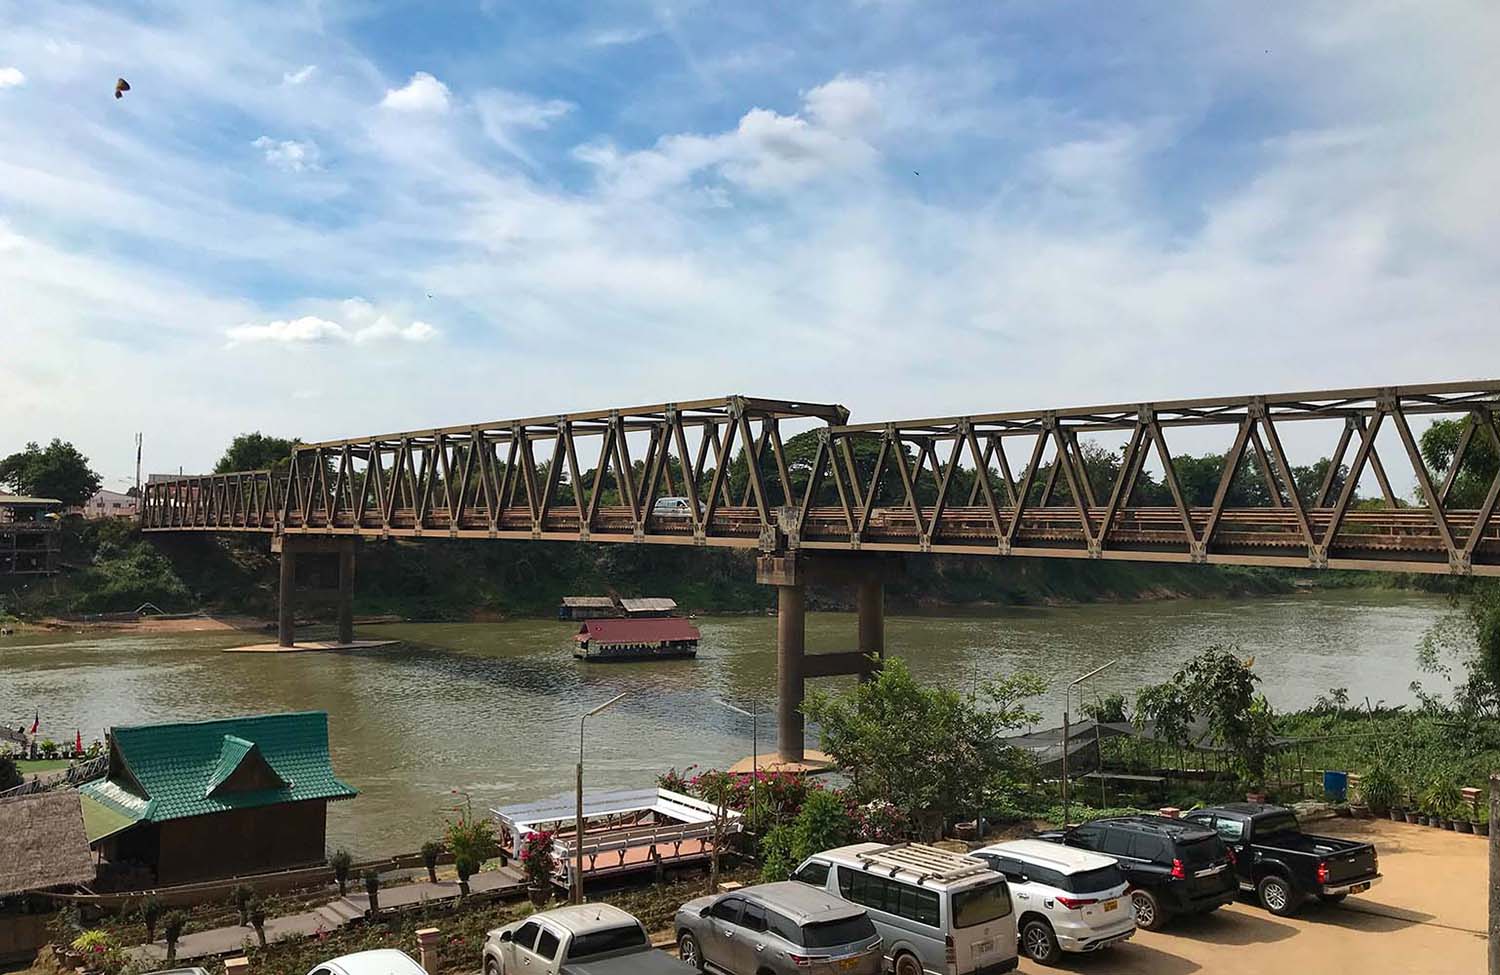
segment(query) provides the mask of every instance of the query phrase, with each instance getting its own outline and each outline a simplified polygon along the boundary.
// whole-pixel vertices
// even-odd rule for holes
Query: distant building
[[[652,597],[645,598],[621,599],[620,604],[625,614],[632,618],[659,618],[673,616],[677,610],[677,603],[672,598]]]
[[[62,503],[55,499],[0,494],[0,577],[27,575],[49,575],[58,571],[60,558],[60,536],[59,527],[63,509]]]
[[[357,791],[336,777],[329,756],[327,714],[320,711],[196,722],[120,727],[111,729],[108,776],[80,787],[89,841],[103,859],[123,870],[146,869],[161,886],[311,865],[324,862],[327,803],[355,797]]]
[[[100,489],[86,501],[82,508],[82,514],[86,519],[120,518],[135,518],[138,510],[138,499],[130,495],[105,489]]]
[[[685,657],[694,657],[700,637],[698,629],[689,621],[679,618],[648,618],[644,619],[603,619],[584,621],[574,638],[576,645],[574,656],[583,660],[615,661]]]
[[[573,620],[578,621],[591,619],[619,617],[623,615],[611,596],[564,596],[558,611],[558,619],[563,620]]]

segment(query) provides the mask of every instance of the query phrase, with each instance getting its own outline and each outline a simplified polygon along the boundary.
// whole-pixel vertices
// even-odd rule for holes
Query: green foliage
[[[999,740],[1010,730],[1038,718],[1024,703],[1043,689],[1040,680],[1025,674],[986,682],[980,689],[981,702],[947,689],[920,685],[900,658],[890,658],[877,676],[840,698],[817,691],[809,693],[803,711],[821,726],[821,745],[850,780],[850,792],[859,804],[877,800],[889,802],[930,834],[938,832],[943,817],[969,818],[1016,793],[1029,770],[1027,758]]]
[[[818,790],[809,794],[801,810],[793,821],[776,826],[766,836],[762,844],[762,881],[786,880],[798,864],[812,854],[849,843],[854,825],[843,797],[830,791]]]
[[[182,935],[186,932],[189,921],[188,915],[181,910],[174,909],[165,913],[160,920],[163,935],[167,948],[167,959],[168,963],[175,961],[176,946]]]
[[[21,785],[23,780],[15,761],[10,755],[0,755],[0,792]]]
[[[760,880],[764,882],[786,881],[802,859],[795,851],[796,847],[793,825],[789,824],[781,824],[768,831],[762,839],[760,847],[760,858],[762,865]]]
[[[102,482],[100,475],[90,469],[88,460],[70,443],[55,438],[45,449],[32,441],[21,451],[0,459],[0,484],[5,484],[19,494],[56,499],[66,506],[81,505],[98,490]]]
[[[467,800],[455,818],[447,822],[445,829],[445,841],[455,860],[455,867],[461,880],[465,881],[482,867],[483,863],[499,853],[499,846],[494,835],[492,823],[487,818],[474,816],[471,805]]]
[[[139,910],[139,920],[146,929],[148,941],[154,941],[156,928],[164,912],[164,907],[158,898],[153,895],[147,895],[142,901]]]
[[[237,884],[231,892],[231,900],[238,912],[240,925],[247,925],[249,920],[248,913],[249,906],[255,895],[254,889],[247,884]]]
[[[1103,723],[1123,723],[1129,720],[1126,711],[1126,701],[1123,694],[1115,692],[1083,705],[1083,713],[1092,720]]]
[[[424,866],[428,872],[430,882],[436,882],[436,867],[444,848],[440,842],[430,840],[423,843],[420,852]]]
[[[236,436],[214,467],[213,473],[224,473],[244,471],[267,470],[284,471],[290,466],[290,459],[296,440],[264,435],[257,431]]]
[[[1158,735],[1179,746],[1191,745],[1189,727],[1197,717],[1206,721],[1211,742],[1232,751],[1242,772],[1252,783],[1263,780],[1273,729],[1273,715],[1266,698],[1255,691],[1260,678],[1251,671],[1250,662],[1242,662],[1234,648],[1215,645],[1196,655],[1166,683],[1143,688],[1137,695],[1137,721],[1155,720]]]
[[[524,873],[530,885],[540,887],[549,884],[556,865],[555,859],[552,851],[553,835],[551,831],[532,831],[523,836],[521,859]]]
[[[1453,508],[1476,509],[1480,507],[1500,465],[1500,457],[1491,438],[1481,429],[1474,432],[1466,448],[1450,490],[1448,504]],[[1455,457],[1468,420],[1440,419],[1433,422],[1419,440],[1422,457],[1436,473],[1439,481],[1446,477]]]
[[[347,893],[347,886],[353,861],[351,853],[344,849],[339,849],[329,857],[328,862],[334,873],[335,879],[338,884],[341,896]]]
[[[1384,813],[1401,802],[1401,788],[1395,777],[1383,763],[1378,763],[1371,766],[1361,775],[1360,788],[1361,799],[1377,814]]]

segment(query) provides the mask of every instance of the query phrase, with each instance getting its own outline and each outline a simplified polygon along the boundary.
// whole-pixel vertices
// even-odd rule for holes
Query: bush
[[[762,880],[786,880],[799,863],[810,855],[845,844],[853,831],[853,822],[842,798],[834,793],[819,790],[809,793],[806,802],[793,823],[775,826],[762,841]]]
[[[14,759],[8,755],[0,755],[0,792],[21,785],[23,780]]]
[[[1374,813],[1384,814],[1401,800],[1401,787],[1389,770],[1382,764],[1376,764],[1368,769],[1361,777],[1360,788],[1361,797]]]
[[[436,841],[428,840],[422,845],[420,852],[424,866],[427,871],[430,882],[436,882],[436,867],[443,850],[443,845]]]
[[[552,851],[553,833],[549,831],[536,831],[527,833],[523,839],[521,858],[524,873],[530,884],[535,887],[542,887],[549,884],[556,865]]]
[[[352,865],[352,856],[347,850],[341,849],[330,856],[328,861],[339,887],[340,895],[343,896],[347,894],[347,885]]]

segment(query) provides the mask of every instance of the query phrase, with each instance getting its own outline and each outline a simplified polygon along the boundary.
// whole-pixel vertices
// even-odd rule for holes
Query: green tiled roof
[[[80,787],[86,797],[132,820],[156,822],[246,808],[317,799],[335,800],[355,797],[356,791],[335,776],[329,758],[327,716],[324,712],[304,712],[198,722],[120,727],[112,729],[111,769],[107,777]],[[243,769],[242,781],[282,783],[276,787],[234,788],[230,778]]]

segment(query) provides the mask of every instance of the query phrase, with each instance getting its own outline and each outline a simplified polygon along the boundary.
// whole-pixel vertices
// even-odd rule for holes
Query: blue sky
[[[309,439],[736,392],[846,403],[860,420],[1112,401],[1482,377],[1500,361],[1497,161],[1500,12],[1490,3],[1247,4],[818,2],[797,4],[516,3],[48,4],[0,2],[0,449],[55,435],[73,439],[112,481],[132,473],[131,435],[145,430],[148,470],[208,467],[234,432],[256,429]],[[122,100],[110,96],[117,74],[133,85]]]

